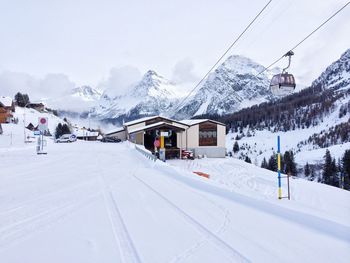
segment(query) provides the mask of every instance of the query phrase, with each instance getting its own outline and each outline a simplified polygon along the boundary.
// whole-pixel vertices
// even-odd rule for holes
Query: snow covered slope
[[[148,160],[127,143],[117,144],[106,144],[95,142],[77,142],[70,144],[48,144],[48,156],[36,156],[33,148],[10,152],[0,149],[2,172],[0,178],[0,253],[1,261],[7,263],[40,262],[143,262],[148,263],[183,262],[347,262],[350,245],[350,213],[349,192],[303,180],[292,180],[292,200],[276,200],[276,174],[231,158],[219,160],[177,161],[170,164]],[[193,169],[211,173],[210,180],[192,174]]]
[[[71,90],[67,93],[61,96],[53,98],[49,98],[44,101],[47,106],[51,108],[55,109],[62,113],[65,113],[66,116],[74,116],[74,115],[78,116],[85,112],[89,111],[93,107],[99,104],[99,102],[102,96],[102,91],[93,88],[89,86],[80,86],[82,87],[77,87]]]
[[[96,101],[100,99],[102,95],[102,92],[89,86],[83,86],[75,88],[71,92],[71,96],[80,98],[85,101]]]
[[[272,100],[273,96],[269,89],[270,80],[273,74],[277,73],[277,69],[265,72],[257,77],[254,76],[265,69],[263,66],[244,56],[232,55],[212,73],[194,96],[177,112],[177,116],[181,119],[188,118],[196,115],[205,114],[225,114],[234,112],[246,107]]]
[[[345,151],[350,148],[350,132],[349,128],[350,112],[350,48],[336,61],[329,66],[325,70],[313,83],[310,91],[314,88],[319,87],[317,93],[304,94],[313,98],[320,98],[312,104],[306,105],[302,104],[305,97],[299,97],[299,93],[289,97],[285,103],[277,101],[274,106],[276,110],[285,110],[285,115],[281,114],[278,119],[269,112],[272,108],[264,107],[259,108],[262,111],[267,110],[264,117],[268,116],[268,118],[263,119],[258,123],[247,125],[242,129],[242,133],[238,130],[230,132],[227,136],[227,150],[232,151],[233,145],[236,138],[243,137],[238,142],[241,149],[236,155],[236,157],[242,157],[247,155],[255,162],[259,165],[264,157],[267,159],[277,150],[276,145],[277,135],[281,135],[282,151],[292,150],[296,155],[296,161],[301,169],[306,163],[318,165],[323,163],[323,156],[328,148],[335,159],[341,158]],[[341,125],[345,126],[341,130],[333,131]],[[296,105],[294,109],[286,109],[290,105]],[[248,110],[245,111],[252,116],[255,113]],[[294,104],[287,104],[294,101]],[[280,122],[277,126],[277,121]]]
[[[44,117],[48,118],[48,125],[49,131],[53,134],[58,123],[65,123],[62,119],[48,112],[38,112],[37,110],[29,108],[16,107],[13,116],[18,119],[18,124],[9,123],[11,124],[2,124],[3,133],[0,137],[0,148],[9,149],[7,150],[16,149],[21,149],[20,147],[25,146],[24,139],[24,134],[26,134],[26,140],[35,142],[35,138],[32,131],[24,128],[24,122],[26,128],[31,122],[35,127],[38,123],[39,117]]]

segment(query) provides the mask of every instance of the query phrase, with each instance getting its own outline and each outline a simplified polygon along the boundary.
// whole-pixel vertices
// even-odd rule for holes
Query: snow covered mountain
[[[176,118],[186,118],[202,114],[222,114],[231,113],[250,106],[263,102],[272,100],[273,96],[269,89],[269,85],[271,76],[276,73],[277,69],[267,71],[257,77],[255,75],[264,70],[263,66],[243,56],[235,55],[231,56],[211,74],[199,90],[176,114]]]
[[[89,86],[81,86],[73,89],[65,93],[58,97],[46,99],[44,102],[47,107],[58,110],[58,111],[62,117],[71,117],[73,116],[78,117],[85,112],[87,112],[93,107],[99,104],[99,102],[102,96],[102,92],[100,90],[93,88]]]
[[[179,96],[177,92],[175,84],[154,72],[156,71],[148,70],[143,77],[130,91],[123,95],[112,98],[106,96],[102,96],[99,106],[95,107],[93,110],[92,116],[101,120],[106,120],[118,123],[121,123],[125,119],[134,119],[142,116],[162,114],[167,111],[176,103]]]
[[[259,166],[264,158],[269,159],[276,150],[276,141],[277,133],[281,136],[282,144],[282,152],[292,150],[295,155],[295,159],[300,169],[300,175],[304,174],[302,169],[307,162],[315,168],[316,178],[320,178],[321,174],[320,170],[323,164],[323,158],[327,148],[336,160],[343,156],[345,150],[350,148],[350,48],[336,61],[326,68],[324,72],[314,81],[310,87],[280,100],[248,108],[224,117],[220,120],[226,123],[231,128],[227,138],[227,149],[232,152],[233,144],[237,141],[240,147],[239,152],[233,155],[242,159],[247,156]]]
[[[88,111],[92,112],[91,117],[104,121],[121,124],[123,120],[130,120],[145,116],[154,115],[166,115],[177,119],[190,118],[196,115],[205,114],[224,114],[238,111],[243,108],[264,102],[273,100],[274,98],[269,89],[269,84],[271,76],[280,70],[276,69],[267,71],[257,77],[254,76],[265,68],[264,67],[248,58],[242,56],[232,55],[212,73],[200,88],[196,94],[184,105],[176,111],[177,103],[183,95],[177,85],[151,70],[145,73],[141,80],[124,94],[114,97],[85,86],[74,89],[72,96],[81,98],[85,101],[96,101],[96,104]]]
[[[74,88],[71,92],[70,96],[82,99],[84,101],[96,101],[100,99],[102,95],[102,92],[89,86],[83,86],[75,88]]]
[[[340,59],[336,61],[326,68],[326,69],[314,82],[313,80],[312,86],[321,85],[326,88],[349,88],[350,82],[350,49],[349,49],[341,55]]]

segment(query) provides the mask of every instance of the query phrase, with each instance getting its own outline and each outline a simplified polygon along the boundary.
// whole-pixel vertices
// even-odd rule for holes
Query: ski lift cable
[[[241,33],[234,41],[226,50],[209,70],[194,87],[182,101],[176,105],[175,110],[173,113],[175,114],[177,111],[190,96],[199,86],[208,76],[212,71],[226,55],[241,38],[252,25],[258,18],[263,12],[270,4],[273,0],[269,0],[267,3],[254,18],[246,27]]]
[[[350,4],[350,1],[349,1],[339,9],[310,33],[300,41],[287,52],[273,62],[264,69],[252,77],[254,78],[261,81],[262,80],[257,77],[259,76],[276,64],[284,58],[285,58],[287,54],[291,51],[295,50],[297,48],[305,41],[309,38],[321,28],[338,14]],[[241,87],[243,88],[249,84],[252,80],[250,80]],[[225,99],[229,97],[229,95],[224,98]]]
[[[279,58],[273,62],[267,67],[265,69],[254,76],[255,78],[263,73],[281,60],[287,55],[287,53],[294,50],[298,47],[305,41],[315,33],[327,23],[350,4],[350,1],[343,6],[339,9],[327,19],[316,28],[310,33],[300,41],[293,47]],[[246,86],[250,81],[243,85]]]

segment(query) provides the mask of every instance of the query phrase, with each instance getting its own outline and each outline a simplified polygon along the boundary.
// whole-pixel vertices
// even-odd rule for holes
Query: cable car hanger
[[[272,93],[276,96],[285,96],[290,94],[294,91],[296,86],[295,81],[295,79],[293,75],[287,72],[287,69],[290,67],[291,63],[291,58],[294,54],[293,50],[289,50],[283,57],[288,57],[288,63],[287,67],[283,68],[282,72],[279,74],[274,75],[271,81],[270,85],[270,89]]]

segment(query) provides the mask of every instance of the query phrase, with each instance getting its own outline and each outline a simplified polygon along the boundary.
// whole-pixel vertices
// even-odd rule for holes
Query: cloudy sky
[[[164,0],[29,0],[0,0],[0,93],[9,93],[19,89],[43,97],[55,95],[76,85],[91,85],[96,87],[116,89],[116,93],[130,83],[136,80],[149,69],[153,69],[163,76],[191,87],[209,68],[267,2],[260,0],[181,0],[174,1]],[[344,4],[348,0],[274,0],[263,14],[230,53],[245,55],[266,66],[287,51]],[[308,84],[328,65],[339,57],[350,45],[349,29],[350,25],[350,5],[344,11],[295,51],[292,69],[301,83]],[[276,66],[284,67],[284,62]]]

